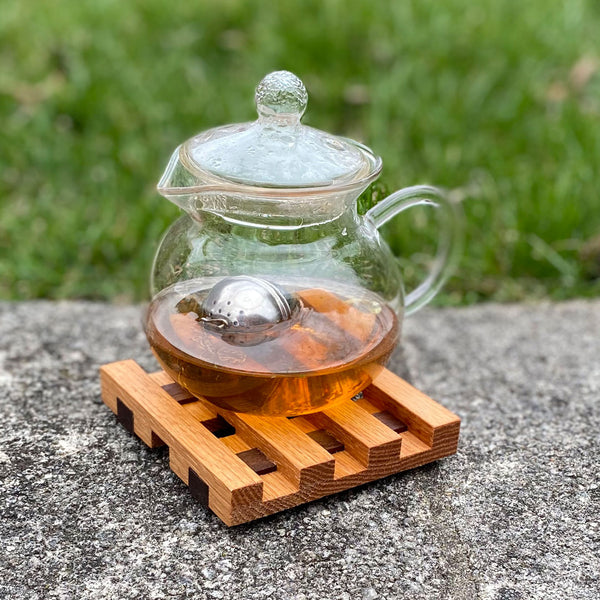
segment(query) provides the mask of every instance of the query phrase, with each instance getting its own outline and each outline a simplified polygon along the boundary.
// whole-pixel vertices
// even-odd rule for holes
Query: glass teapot
[[[294,416],[323,410],[362,391],[383,367],[399,340],[403,316],[414,312],[433,297],[445,279],[457,246],[459,218],[452,204],[434,187],[414,186],[393,193],[360,217],[357,210],[357,197],[380,175],[382,160],[362,144],[302,125],[300,119],[307,105],[307,92],[301,81],[289,71],[269,73],[256,88],[257,121],[209,129],[182,144],[175,151],[157,188],[161,194],[186,211],[166,232],[155,257],[151,279],[152,299],[145,318],[145,331],[155,356],[169,375],[192,394],[206,399],[223,409],[270,416]],[[436,259],[426,280],[405,297],[399,265],[377,229],[407,208],[419,205],[436,207],[443,218]]]

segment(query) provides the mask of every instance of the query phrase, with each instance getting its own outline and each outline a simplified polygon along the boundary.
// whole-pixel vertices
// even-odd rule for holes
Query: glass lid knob
[[[308,100],[308,94],[302,81],[295,75],[288,71],[283,70],[270,73],[264,77],[256,88],[255,99],[257,110],[260,116],[268,120],[272,119],[278,121],[283,118],[287,121],[298,122],[305,111]]]

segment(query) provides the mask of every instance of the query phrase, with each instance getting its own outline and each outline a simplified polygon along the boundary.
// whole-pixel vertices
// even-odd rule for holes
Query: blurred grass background
[[[593,0],[499,0],[393,1],[352,0],[265,2],[222,0],[218,2],[165,2],[158,0],[33,1],[3,0],[0,18],[0,298],[70,297],[139,301],[146,296],[150,263],[161,234],[179,211],[155,192],[156,183],[173,149],[183,140],[210,126],[254,119],[253,88],[268,71],[285,68],[301,76],[311,96],[304,123],[364,141],[385,159],[381,183],[361,202],[368,205],[388,189],[426,182],[447,187],[466,213],[466,246],[459,269],[437,301],[448,305],[489,299],[507,301],[549,296],[556,299],[597,294],[600,288],[600,4]],[[418,215],[411,219],[397,219],[386,233],[395,250],[406,256],[432,244],[435,223]]]

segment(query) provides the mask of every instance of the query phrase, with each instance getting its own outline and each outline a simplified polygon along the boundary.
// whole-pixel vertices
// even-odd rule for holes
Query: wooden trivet
[[[148,375],[133,359],[104,365],[100,370],[103,400],[127,430],[137,435],[150,447],[169,446],[170,468],[188,485],[193,496],[210,509],[229,526],[243,523],[454,454],[458,443],[460,418],[388,370],[381,371],[359,399],[344,401],[323,412],[292,418],[267,418],[221,410],[207,402],[192,397],[163,371]]]

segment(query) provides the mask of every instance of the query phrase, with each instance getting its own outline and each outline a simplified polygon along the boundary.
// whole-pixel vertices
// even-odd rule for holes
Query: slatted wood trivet
[[[192,397],[162,371],[148,375],[133,359],[104,365],[101,369],[102,398],[124,427],[141,438],[150,448],[168,444],[171,469],[188,485],[193,496],[207,506],[227,525],[238,525],[334,493],[442,458],[457,452],[460,421],[458,417],[388,370],[381,371],[358,400],[347,400],[326,411],[296,418],[266,418],[221,410],[206,402]]]

